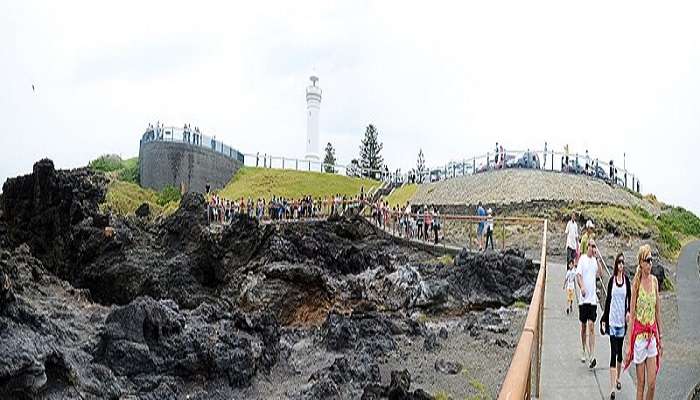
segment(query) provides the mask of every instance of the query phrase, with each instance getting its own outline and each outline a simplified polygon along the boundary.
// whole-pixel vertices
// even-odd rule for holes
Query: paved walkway
[[[678,309],[680,317],[680,332],[683,337],[687,339],[697,339],[700,326],[700,292],[700,273],[698,267],[698,253],[700,250],[700,241],[695,241],[685,246],[678,260],[677,277],[677,293]]]
[[[599,318],[603,314],[599,306],[596,327],[596,341],[595,356],[597,360],[597,366],[593,371],[580,361],[581,346],[580,335],[580,324],[578,320],[578,311],[575,303],[573,314],[567,316],[565,311],[566,301],[565,293],[562,289],[566,270],[563,264],[548,263],[544,305],[543,342],[541,365],[541,389],[540,398],[547,399],[585,400],[609,398],[609,365],[610,353],[609,338],[599,334]],[[616,393],[616,399],[635,399],[635,389],[631,378],[628,373],[623,372],[621,379],[623,390]]]
[[[657,389],[657,399],[687,399],[689,394],[700,381],[700,354],[698,338],[698,329],[700,325],[700,275],[698,269],[698,253],[700,249],[700,241],[695,241],[684,247],[679,258],[676,279],[676,294],[678,310],[678,331],[676,336],[672,331],[664,334],[669,355],[663,359],[663,365],[659,374]]]

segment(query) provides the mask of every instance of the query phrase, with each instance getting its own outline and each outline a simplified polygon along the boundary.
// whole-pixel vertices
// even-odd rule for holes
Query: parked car
[[[609,178],[604,168],[598,165],[599,166],[593,166],[593,171],[591,172],[591,176],[603,180],[607,182],[609,181]]]
[[[540,169],[540,162],[539,157],[536,153],[532,152],[525,152],[523,155],[516,159],[511,160],[506,162],[506,166],[509,168],[521,168],[536,169]]]
[[[443,176],[443,170],[439,169],[433,169],[435,170],[431,170],[429,180],[430,178],[430,182],[434,182],[442,180]]]
[[[585,173],[585,167],[579,163],[576,159],[571,159],[570,157],[568,165],[563,165],[562,168],[562,172],[566,172],[578,174],[582,174]]]

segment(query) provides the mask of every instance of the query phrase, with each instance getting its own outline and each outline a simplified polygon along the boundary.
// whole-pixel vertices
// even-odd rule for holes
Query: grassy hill
[[[314,197],[326,197],[337,194],[348,196],[357,196],[363,186],[366,194],[371,188],[381,185],[378,181],[364,178],[357,178],[334,174],[302,171],[271,169],[251,167],[243,167],[236,174],[226,187],[219,192],[224,198],[233,199],[246,198],[250,197],[256,199],[262,197],[269,200],[272,196],[280,196],[288,198],[299,198],[306,195],[310,195]]]
[[[135,157],[123,160],[117,155],[103,155],[87,164],[92,169],[106,173],[108,176],[124,181],[138,184],[139,180],[138,171],[138,157]]]
[[[413,198],[418,189],[418,184],[406,184],[392,191],[389,195],[385,197],[385,200],[389,202],[390,207],[399,206],[403,207],[409,201]]]
[[[152,216],[167,215],[175,211],[179,204],[180,194],[178,188],[168,187],[159,192],[139,186],[138,165],[138,157],[122,159],[117,155],[102,155],[88,164],[88,168],[105,173],[110,180],[107,189],[105,202],[101,206],[102,210],[123,215],[133,215],[136,209],[143,203],[149,204]]]

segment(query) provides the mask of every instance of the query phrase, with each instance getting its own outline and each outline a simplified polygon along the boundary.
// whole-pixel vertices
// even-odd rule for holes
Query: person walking
[[[567,303],[566,314],[568,315],[572,312],[573,302],[575,294],[574,292],[576,276],[576,271],[574,263],[574,259],[569,259],[567,266],[567,272],[565,276],[564,285],[563,289],[566,291],[567,299]]]
[[[579,230],[576,221],[576,213],[572,211],[570,220],[567,223],[565,230],[566,237],[567,257],[567,266],[570,260],[575,260],[577,256],[578,245],[579,239]]]
[[[434,240],[434,244],[438,244],[439,238],[439,231],[441,227],[440,225],[441,223],[439,210],[438,210],[437,206],[433,206],[434,215],[433,222]]]
[[[638,265],[632,283],[630,311],[632,330],[630,337],[630,345],[624,368],[627,369],[631,363],[635,363],[637,381],[636,390],[636,399],[642,399],[653,400],[655,393],[656,379],[660,366],[660,360],[663,354],[660,296],[658,294],[658,282],[655,276],[651,274],[652,260],[651,249],[649,245],[642,245],[638,252]]]
[[[579,298],[579,320],[581,323],[581,338],[582,348],[581,361],[584,363],[588,361],[589,368],[593,369],[596,365],[596,359],[594,355],[595,345],[595,332],[594,327],[597,316],[597,308],[598,302],[596,290],[596,279],[602,275],[602,266],[598,258],[598,250],[594,239],[589,239],[587,247],[587,252],[579,257],[576,273],[577,283],[581,291],[581,295]]]
[[[484,248],[485,251],[488,247],[490,242],[492,251],[494,249],[493,236],[493,221],[492,210],[490,207],[487,211],[486,230],[486,242]]]
[[[432,230],[433,218],[432,210],[427,206],[425,206],[424,209],[425,210],[424,215],[424,239],[427,243],[429,241],[430,231]]]
[[[482,204],[479,200],[477,210],[477,215],[479,219],[477,231],[477,238],[479,246],[479,250],[482,251],[484,248],[483,238],[485,223],[482,217],[487,216]]]
[[[593,238],[594,234],[593,229],[594,229],[594,225],[592,221],[588,219],[585,226],[585,231],[581,237],[579,249],[580,249],[580,254],[586,254],[588,249],[588,245],[589,241]]]
[[[623,357],[622,353],[624,340],[630,315],[631,285],[625,273],[625,262],[623,253],[619,253],[616,257],[614,263],[614,272],[607,285],[607,292],[604,310],[601,320],[601,334],[605,334],[609,335],[611,352],[610,367],[610,399],[614,400],[616,394],[615,390],[621,390],[620,376],[622,371],[622,363]]]

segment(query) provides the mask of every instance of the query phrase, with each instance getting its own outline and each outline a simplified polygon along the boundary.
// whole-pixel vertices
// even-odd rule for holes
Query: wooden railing
[[[530,399],[532,395],[539,398],[540,390],[540,381],[542,338],[542,330],[547,260],[546,256],[547,248],[547,219],[543,224],[542,248],[540,259],[540,266],[533,294],[523,330],[498,397],[499,400],[522,399]]]

